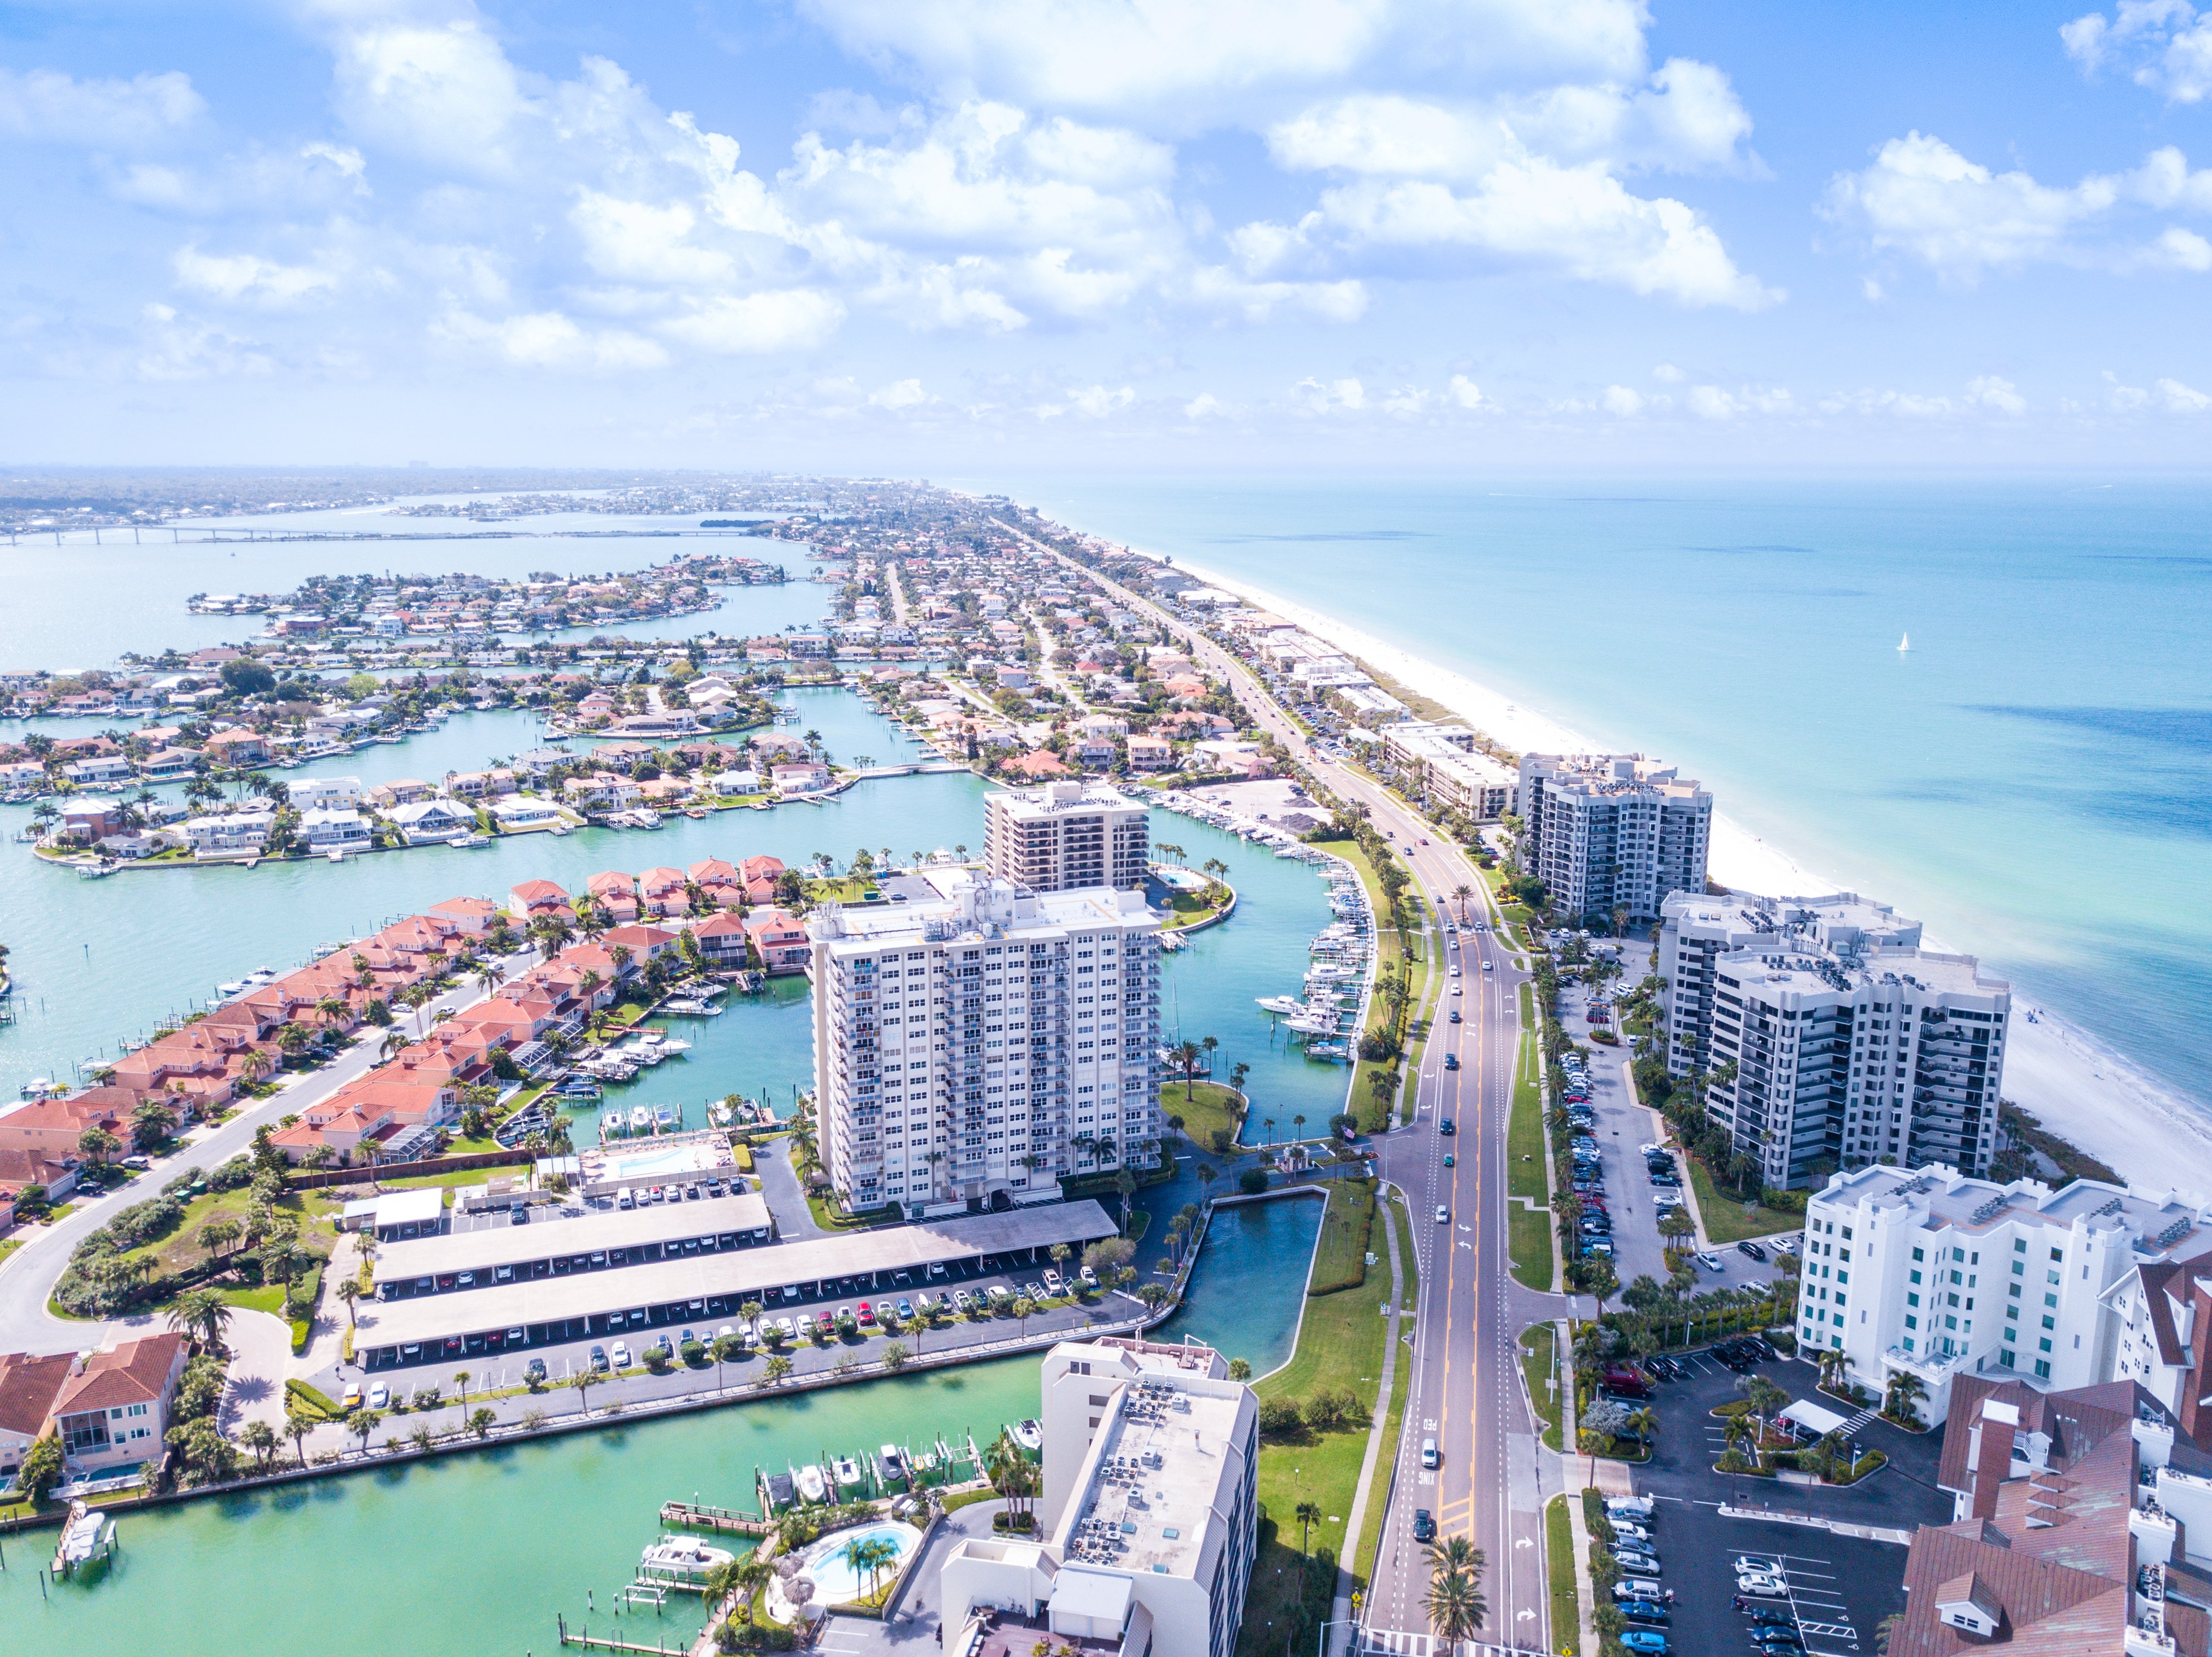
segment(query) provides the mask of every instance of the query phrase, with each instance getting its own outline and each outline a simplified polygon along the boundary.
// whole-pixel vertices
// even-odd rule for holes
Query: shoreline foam
[[[2212,1120],[2099,1038],[2015,991],[2005,1096],[2038,1118],[2043,1126],[2148,1191],[2181,1189],[2199,1203],[2212,1199]],[[1606,746],[1461,674],[1253,584],[1178,556],[1175,565],[1336,646],[1462,716],[1492,738],[1520,752],[1589,752]],[[1790,854],[1716,810],[1711,859],[1713,878],[1734,889],[1770,895],[1808,895],[1844,889],[1842,883],[1807,868]]]

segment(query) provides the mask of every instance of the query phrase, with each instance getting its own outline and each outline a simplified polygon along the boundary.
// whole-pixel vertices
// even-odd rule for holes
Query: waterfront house
[[[590,876],[586,889],[592,900],[617,925],[638,920],[640,910],[635,877],[624,871],[607,871]]]
[[[509,796],[492,802],[488,807],[502,833],[518,833],[546,829],[564,823],[567,820],[560,808],[550,800],[532,796]]]
[[[810,944],[804,923],[780,908],[771,907],[755,910],[745,920],[746,930],[766,971],[775,974],[806,971],[810,958]]]
[[[544,913],[565,920],[573,920],[568,892],[550,880],[537,879],[517,883],[510,890],[507,907],[510,914],[526,922]]]
[[[1112,739],[1100,737],[1084,737],[1072,745],[1071,750],[1079,762],[1088,768],[1103,770],[1111,767],[1116,756],[1115,744]]]
[[[1194,762],[1207,770],[1251,779],[1261,778],[1270,774],[1271,768],[1255,743],[1229,740],[1207,740],[1194,744]]]
[[[274,812],[265,810],[209,815],[187,819],[182,828],[198,858],[258,854],[264,849],[274,824]]]
[[[336,776],[296,780],[288,785],[289,804],[303,811],[314,809],[349,810],[358,807],[364,793],[359,778]]]
[[[64,809],[58,825],[58,833],[62,838],[90,843],[107,835],[123,832],[122,806],[104,804],[100,806],[80,805]]]
[[[374,786],[368,791],[367,798],[373,805],[387,811],[393,806],[413,803],[430,798],[434,792],[428,783],[418,779],[404,778],[392,780]]]
[[[1069,775],[1069,768],[1055,755],[1045,749],[1038,749],[1007,761],[1003,768],[1008,774],[1032,780],[1061,777]]]
[[[102,836],[94,842],[94,849],[104,856],[122,860],[138,860],[187,843],[182,836],[159,830],[148,831],[129,831]]]
[[[150,783],[179,780],[191,776],[198,768],[200,756],[193,750],[163,746],[149,754],[139,768],[139,775],[145,781]]]
[[[830,786],[831,773],[827,766],[813,762],[800,764],[777,764],[770,773],[772,784],[777,794],[787,797],[823,792]]]
[[[0,1149],[0,1229],[16,1223],[15,1205],[25,1191],[34,1188],[43,1191],[50,1202],[65,1201],[76,1188],[78,1165],[73,1156],[67,1159],[52,1157],[38,1151],[18,1149]],[[6,1474],[4,1449],[0,1449],[0,1476]]]
[[[554,768],[570,764],[574,757],[562,750],[549,747],[539,747],[516,756],[514,762],[514,769],[532,784],[541,782]]]
[[[430,907],[426,917],[439,925],[452,927],[462,933],[479,936],[490,929],[494,919],[500,912],[497,905],[484,898],[464,896],[447,900]]]
[[[72,1477],[97,1477],[161,1459],[175,1386],[185,1367],[189,1350],[181,1334],[167,1332],[112,1342],[102,1350],[75,1356],[48,1405],[41,1432],[58,1434]]]
[[[368,848],[372,843],[370,824],[353,809],[333,809],[314,808],[301,812],[299,833],[305,844],[313,852],[357,851]]]
[[[44,788],[47,780],[45,767],[35,761],[19,761],[0,765],[0,792],[14,792],[18,791]]]
[[[733,971],[744,968],[747,963],[750,933],[745,921],[732,909],[722,909],[702,920],[690,929],[706,962],[716,971]]]
[[[76,1361],[74,1354],[41,1355],[0,1352],[0,1487],[12,1481],[32,1443],[45,1433],[52,1404]]]
[[[564,801],[573,808],[583,811],[612,811],[633,809],[642,802],[643,795],[639,784],[615,772],[599,771],[587,776],[569,778],[562,784]]]
[[[450,774],[447,780],[447,792],[455,798],[471,800],[495,798],[514,792],[518,783],[515,772],[505,767],[480,771]]]
[[[745,888],[748,902],[762,902],[773,901],[775,884],[787,871],[781,859],[763,854],[747,858],[738,865],[738,872]],[[764,886],[765,889],[763,895],[754,895]]]
[[[1126,744],[1129,769],[1139,772],[1163,772],[1175,769],[1177,763],[1173,743],[1154,737],[1137,734],[1127,738]]]
[[[0,1152],[20,1151],[54,1162],[78,1157],[80,1136],[93,1126],[115,1133],[126,1127],[129,1115],[140,1101],[138,1094],[122,1087],[105,1086],[90,1089],[71,1098],[40,1100],[0,1115]]]
[[[692,864],[686,871],[690,881],[697,886],[709,904],[718,908],[737,907],[744,899],[744,882],[737,868],[720,859],[707,859]]]
[[[77,786],[100,786],[131,780],[134,774],[131,762],[121,754],[94,757],[64,766],[63,775]]]
[[[264,763],[271,757],[267,742],[261,733],[241,726],[214,732],[204,744],[202,751],[213,763],[224,766],[246,766]]]
[[[447,842],[474,832],[477,825],[473,810],[442,798],[430,798],[396,806],[386,813],[408,845]]]

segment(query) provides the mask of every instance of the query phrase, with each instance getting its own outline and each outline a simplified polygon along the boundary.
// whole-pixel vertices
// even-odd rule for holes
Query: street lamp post
[[[1316,1657],[1328,1657],[1328,1630],[1340,1626],[1356,1630],[1358,1625],[1357,1618],[1340,1619],[1333,1619],[1322,1624],[1317,1636],[1317,1648]]]

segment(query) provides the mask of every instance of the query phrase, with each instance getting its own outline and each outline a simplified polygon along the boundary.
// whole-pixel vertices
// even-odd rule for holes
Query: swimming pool
[[[856,1600],[869,1590],[866,1575],[854,1571],[846,1559],[846,1551],[854,1542],[880,1539],[890,1542],[896,1551],[895,1559],[883,1569],[876,1581],[878,1587],[894,1579],[919,1545],[921,1533],[912,1527],[899,1522],[884,1522],[840,1530],[811,1545],[799,1555],[801,1571],[816,1583],[814,1603],[827,1606]],[[770,1614],[787,1623],[793,1613],[779,1580],[771,1582],[769,1592]]]

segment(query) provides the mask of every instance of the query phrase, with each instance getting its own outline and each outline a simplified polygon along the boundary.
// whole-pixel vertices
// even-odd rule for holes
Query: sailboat
[[[1898,652],[1902,653],[1910,652],[1911,648],[1909,638],[1909,632],[1904,634],[1897,648]]]

